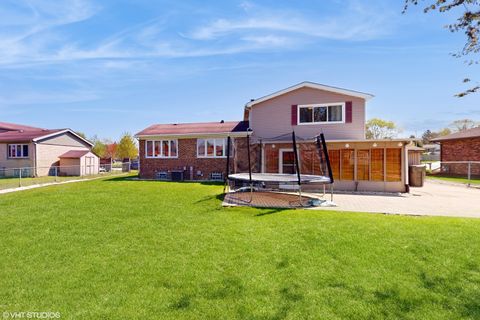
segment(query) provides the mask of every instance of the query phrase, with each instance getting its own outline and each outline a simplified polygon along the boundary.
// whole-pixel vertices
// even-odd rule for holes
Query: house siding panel
[[[8,176],[13,174],[13,170],[10,169],[20,168],[34,167],[35,151],[33,143],[28,143],[29,147],[29,158],[16,159],[14,158],[8,158],[7,149],[9,144],[16,144],[18,143],[4,143],[0,144],[0,168],[4,174]],[[19,142],[18,144],[25,144],[25,142]]]
[[[37,144],[37,176],[43,176],[48,175],[51,167],[59,164],[59,156],[71,150],[90,150],[90,145],[89,145],[70,134],[64,132],[64,134],[43,140]]]
[[[295,130],[296,134],[301,137],[308,138],[323,132],[327,140],[361,139],[365,139],[365,100],[363,99],[344,95],[311,88],[302,88],[271,99],[253,106],[250,111],[250,126],[253,130],[255,136],[264,138],[275,137]],[[292,126],[292,120],[291,111],[292,105],[297,105],[323,103],[348,102],[346,101],[352,101],[352,123],[345,123],[310,125],[302,125]]]

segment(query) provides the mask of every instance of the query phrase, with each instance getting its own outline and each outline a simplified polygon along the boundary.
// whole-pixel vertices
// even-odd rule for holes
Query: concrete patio
[[[465,186],[427,180],[424,187],[420,188],[411,188],[410,194],[393,195],[377,194],[368,195],[350,194],[334,194],[334,201],[338,206],[334,208],[327,208],[317,207],[311,209],[318,210],[324,210],[347,211],[395,214],[437,216],[466,217],[480,218],[480,189],[476,188],[469,188]]]

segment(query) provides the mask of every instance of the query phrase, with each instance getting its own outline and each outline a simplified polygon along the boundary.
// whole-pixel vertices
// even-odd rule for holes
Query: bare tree
[[[451,123],[450,126],[456,131],[464,131],[475,127],[478,125],[474,120],[468,119],[459,119],[461,120],[456,120]]]

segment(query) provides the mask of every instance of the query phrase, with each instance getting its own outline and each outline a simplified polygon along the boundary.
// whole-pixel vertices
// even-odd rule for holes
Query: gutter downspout
[[[38,177],[37,160],[37,143],[33,141],[34,149],[34,155],[33,153],[34,161],[33,161],[35,177]]]

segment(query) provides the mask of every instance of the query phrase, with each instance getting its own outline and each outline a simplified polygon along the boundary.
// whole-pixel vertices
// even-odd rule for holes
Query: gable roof
[[[454,133],[444,136],[433,139],[432,140],[432,141],[439,142],[446,140],[461,139],[471,138],[480,137],[480,127],[476,127],[476,128],[469,129],[467,130]]]
[[[63,130],[59,129],[50,130],[44,129],[38,129],[32,130],[27,131],[21,130],[15,131],[11,130],[11,131],[0,132],[0,142],[27,142],[34,141],[39,138],[40,138],[61,132]]]
[[[211,134],[222,134],[247,132],[249,126],[248,121],[230,121],[214,122],[190,123],[168,124],[156,124],[146,128],[135,135],[137,137],[141,137],[169,135],[175,136],[176,135],[188,135]]]
[[[72,130],[67,128],[63,129],[45,129],[29,126],[23,125],[4,122],[0,122],[0,143],[19,142],[34,142],[54,136],[60,134],[65,133],[69,133],[88,144],[88,145],[93,146],[93,143],[86,139],[80,136]]]
[[[251,101],[247,103],[245,107],[249,108],[257,104],[271,99],[290,92],[305,87],[310,88],[332,92],[336,93],[364,99],[368,100],[374,97],[372,94],[340,88],[321,84],[307,81],[305,81],[295,85],[273,93]]]

